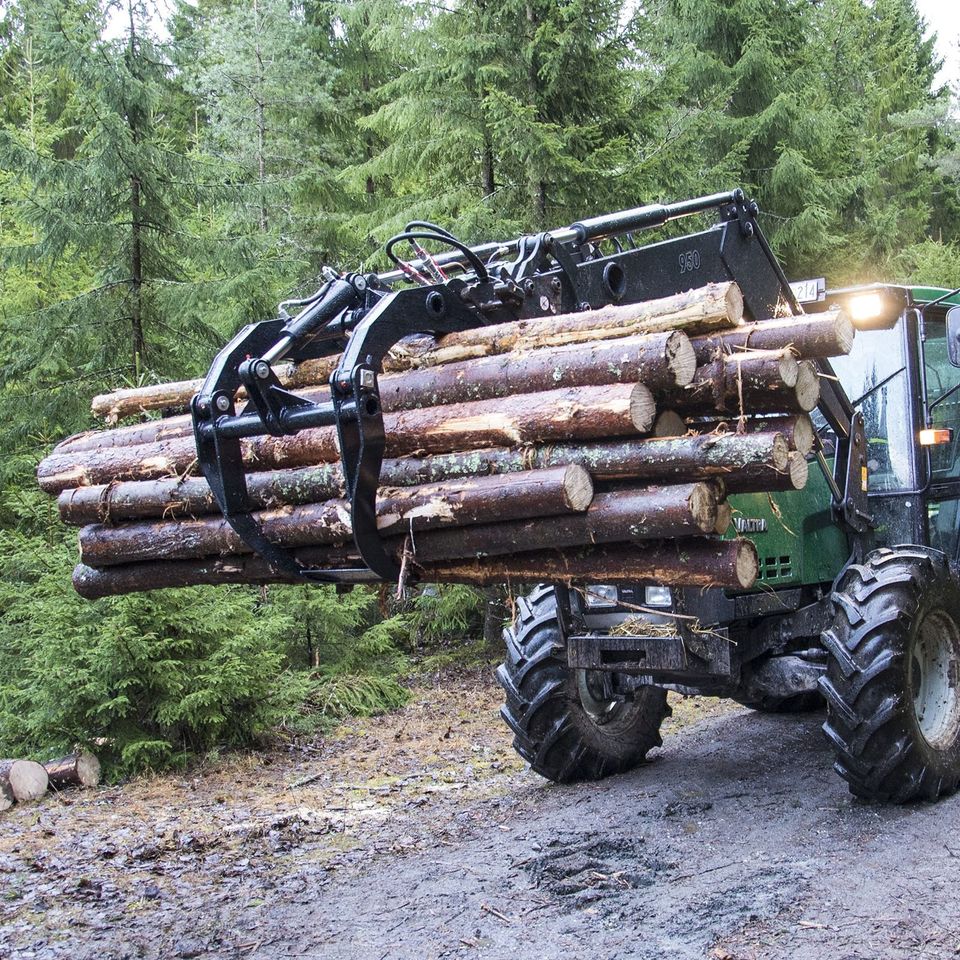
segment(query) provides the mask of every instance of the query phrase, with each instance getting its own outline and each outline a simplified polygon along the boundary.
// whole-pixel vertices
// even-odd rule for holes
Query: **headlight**
[[[670,587],[658,586],[649,586],[645,588],[645,605],[653,607],[668,607],[672,606],[672,593]]]
[[[586,604],[588,608],[609,607],[617,606],[618,600],[618,591],[616,585],[588,585],[585,590],[586,598]]]

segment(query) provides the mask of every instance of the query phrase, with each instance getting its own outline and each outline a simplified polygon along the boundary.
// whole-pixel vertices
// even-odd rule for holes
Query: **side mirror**
[[[960,367],[960,306],[953,306],[947,311],[946,318],[946,329],[948,356],[950,364],[956,367]]]

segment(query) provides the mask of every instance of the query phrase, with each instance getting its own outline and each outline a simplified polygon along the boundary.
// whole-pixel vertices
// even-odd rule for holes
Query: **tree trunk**
[[[789,455],[786,470],[774,471],[765,466],[751,466],[725,479],[729,494],[774,492],[785,492],[804,489],[808,478],[809,466],[803,455],[793,450]]]
[[[544,551],[521,554],[502,560],[476,560],[454,564],[422,565],[417,568],[423,582],[458,582],[483,586],[502,583],[563,582],[641,583],[707,587],[724,586],[747,589],[755,582],[759,567],[756,549],[749,540],[724,541],[691,539],[673,542],[647,544],[641,549],[635,544],[590,547],[573,551]],[[254,584],[291,582],[285,577],[276,575],[260,557],[249,555],[244,557],[212,558],[190,561],[162,561],[96,569],[80,564],[74,569],[73,584],[80,595],[88,599],[155,589],[206,584]],[[296,552],[301,562],[316,566],[348,563],[349,553],[317,548]]]
[[[50,785],[58,789],[63,789],[69,787],[93,787],[99,785],[101,773],[101,766],[99,760],[93,755],[84,751],[45,763],[44,767],[49,778]]]
[[[699,365],[710,363],[721,355],[733,355],[749,350],[778,350],[789,348],[801,359],[816,359],[848,354],[853,344],[855,329],[849,317],[837,308],[821,313],[745,324],[735,330],[704,334],[691,338]]]
[[[688,337],[679,331],[526,352],[516,352],[383,376],[378,379],[383,410],[392,412],[548,391],[559,388],[641,382],[652,391],[676,389],[690,383],[696,368]],[[56,446],[56,454],[139,444],[193,435],[191,419],[184,416],[76,436]],[[305,398],[320,402],[330,399],[327,387],[313,387],[301,392]]]
[[[518,450],[496,449],[423,458],[385,459],[381,471],[381,483],[387,486],[408,486],[474,476],[512,474],[528,469],[547,469],[570,463],[579,464],[600,479],[628,479],[667,483],[727,477],[752,464],[768,466],[771,475],[787,468],[788,441],[773,427],[780,424],[794,434],[794,419],[772,418],[770,429],[739,434],[732,430],[662,439],[539,446]],[[204,478],[116,482],[64,490],[57,501],[61,519],[69,524],[110,523],[159,517],[173,519],[221,512]],[[317,466],[250,474],[247,478],[248,495],[255,510],[320,502],[345,495],[341,465],[323,464]]]
[[[479,477],[409,488],[381,489],[377,507],[378,528],[383,535],[522,518],[585,510],[593,498],[593,487],[588,473],[581,467],[573,465],[500,477]],[[164,559],[191,559],[218,554],[243,554],[251,550],[222,517],[177,521],[134,522],[117,527],[94,525],[82,528],[79,539],[82,562],[95,567]],[[348,542],[352,537],[348,504],[340,499],[266,511],[257,515],[266,538],[286,548]]]
[[[649,431],[656,413],[651,393],[641,385],[619,384],[606,386],[576,388],[386,414],[384,420],[388,456],[396,457],[420,452],[445,453],[500,445],[519,446],[539,442],[569,442],[575,440],[634,435]],[[51,455],[39,464],[37,476],[42,490],[53,495],[72,487],[126,480],[145,480],[181,475],[195,464],[196,454],[193,439],[188,437],[158,443]],[[335,427],[311,428],[291,437],[259,437],[243,442],[244,459],[249,471],[307,466],[340,459]]]
[[[517,554],[533,550],[576,548],[593,544],[698,536],[714,531],[717,515],[717,494],[707,482],[669,487],[656,487],[645,490],[620,490],[599,494],[585,513],[569,517],[539,517],[516,522],[500,522],[454,530],[425,533],[413,539],[413,554],[417,561],[431,564],[478,556],[499,556]]]
[[[38,799],[44,796],[48,788],[48,776],[42,765],[28,760],[5,759],[0,761],[0,793],[18,802],[23,802]]]
[[[548,317],[540,317],[449,334],[438,341],[430,337],[409,338],[396,346],[384,362],[384,370],[396,372],[521,351],[680,330],[687,332],[731,327],[743,322],[743,298],[736,283],[720,283],[653,301]],[[200,379],[121,390],[95,397],[92,402],[93,413],[114,423],[118,418],[164,408],[185,409],[204,381]],[[275,369],[285,387],[298,388],[325,383],[337,365],[339,357],[305,361],[296,367],[280,365]],[[670,362],[677,366],[679,385],[690,360],[682,341],[674,340],[677,356]]]

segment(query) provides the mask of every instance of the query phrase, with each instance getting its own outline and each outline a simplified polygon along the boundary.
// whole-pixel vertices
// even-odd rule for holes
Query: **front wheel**
[[[571,670],[567,664],[566,651],[558,620],[555,590],[541,586],[528,597],[519,600],[516,621],[503,633],[507,649],[505,662],[497,669],[497,677],[507,696],[500,713],[514,734],[514,747],[536,773],[555,782],[594,780],[631,769],[642,762],[649,750],[663,743],[658,732],[662,721],[670,712],[664,689],[652,686],[642,687],[629,701],[611,696],[600,671]]]
[[[960,774],[960,586],[944,555],[918,546],[874,551],[863,564],[852,565],[844,574],[833,597],[837,608],[835,624],[821,638],[830,655],[826,676],[819,681],[827,702],[827,720],[823,729],[836,750],[836,768],[855,795],[865,799],[903,802],[919,799],[934,800],[957,790]]]

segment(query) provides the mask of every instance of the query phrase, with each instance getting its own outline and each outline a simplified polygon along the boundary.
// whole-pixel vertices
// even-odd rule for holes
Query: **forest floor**
[[[328,960],[463,958],[709,958],[719,960],[946,957],[960,954],[960,799],[902,808],[869,806],[852,800],[832,768],[816,715],[765,716],[723,701],[676,698],[662,747],[642,769],[598,783],[562,787],[546,784],[517,760],[497,712],[500,696],[488,672],[445,673],[417,686],[411,704],[394,714],[348,724],[314,743],[212,762],[183,776],[158,777],[22,805],[0,817],[0,957],[4,960],[120,960],[124,958],[322,958]]]

